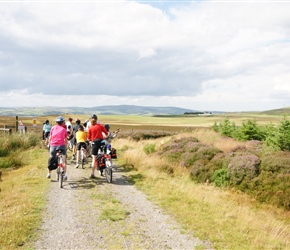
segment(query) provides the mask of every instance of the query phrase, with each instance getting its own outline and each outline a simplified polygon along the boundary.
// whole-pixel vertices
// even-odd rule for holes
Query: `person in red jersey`
[[[99,166],[95,166],[95,159],[98,154],[98,152],[103,143],[103,133],[107,136],[108,136],[108,132],[104,126],[98,123],[97,122],[97,117],[94,113],[91,117],[91,126],[88,131],[88,140],[92,142],[92,171],[91,178],[95,178],[94,171],[95,173],[95,168]]]

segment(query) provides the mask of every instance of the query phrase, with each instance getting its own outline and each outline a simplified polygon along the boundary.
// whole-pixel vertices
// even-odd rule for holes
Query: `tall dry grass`
[[[2,179],[0,183],[0,249],[16,249],[26,244],[26,242],[33,238],[35,233],[34,229],[41,223],[41,210],[44,206],[45,198],[45,193],[49,184],[45,179],[47,160],[47,150],[36,149],[31,149],[20,152],[17,153],[28,162],[20,168],[7,171],[3,170]]]
[[[232,138],[226,137],[223,136],[219,134],[212,130],[199,129],[195,129],[189,136],[193,136],[195,137],[201,142],[208,145],[211,145],[221,150],[226,153],[231,151],[236,148],[240,147],[244,147],[248,149],[252,147],[252,143],[249,141],[244,142],[238,141]],[[178,136],[183,137],[187,135],[181,134]]]
[[[167,212],[174,215],[176,219],[183,225],[184,229],[190,232],[204,240],[209,240],[214,248],[220,249],[289,249],[290,241],[290,213],[270,206],[262,205],[243,193],[232,190],[226,190],[209,185],[194,184],[190,179],[188,170],[180,166],[171,163],[161,158],[156,154],[147,155],[144,150],[144,147],[149,144],[154,144],[156,150],[170,139],[169,137],[152,140],[145,140],[137,142],[126,139],[116,139],[113,144],[119,151],[120,162],[125,166],[135,166],[130,174],[133,180],[139,188],[146,192],[153,201],[160,204]],[[176,135],[176,138],[196,137],[202,142],[217,147],[225,152],[227,152],[239,146],[252,147],[250,145],[223,138],[209,131],[198,130],[190,133]]]

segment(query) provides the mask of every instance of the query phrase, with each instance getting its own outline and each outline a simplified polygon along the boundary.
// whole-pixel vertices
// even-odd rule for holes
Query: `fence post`
[[[16,116],[16,120],[15,127],[17,133],[18,131],[18,116]]]

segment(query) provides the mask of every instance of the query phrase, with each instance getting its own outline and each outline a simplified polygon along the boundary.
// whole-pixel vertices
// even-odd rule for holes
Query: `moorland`
[[[112,131],[121,127],[121,131],[113,143],[118,153],[118,163],[138,188],[147,194],[152,201],[174,216],[184,229],[192,232],[201,239],[210,241],[216,249],[288,249],[290,242],[290,200],[290,161],[288,143],[290,126],[287,117],[287,109],[270,112],[216,114],[207,116],[185,115],[142,116],[138,115],[99,115],[100,123],[110,123]],[[0,245],[13,250],[34,238],[36,226],[40,224],[41,213],[46,201],[44,195],[49,186],[44,180],[47,151],[43,146],[41,140],[41,129],[43,121],[49,119],[52,124],[57,115],[48,115],[33,117],[19,116],[27,128],[27,135],[20,135],[16,133],[1,136],[0,165],[2,176],[0,199],[1,219]],[[15,116],[1,116],[0,125],[15,125]],[[64,114],[64,118],[72,117],[84,121],[89,118],[88,114]],[[37,120],[33,127],[33,119]]]

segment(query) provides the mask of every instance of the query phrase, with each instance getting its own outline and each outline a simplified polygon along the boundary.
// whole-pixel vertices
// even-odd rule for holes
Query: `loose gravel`
[[[47,206],[44,213],[42,223],[38,231],[38,237],[33,247],[35,249],[150,249],[193,249],[198,246],[201,249],[210,249],[209,245],[190,235],[182,232],[181,227],[168,215],[164,214],[160,208],[149,201],[145,195],[129,182],[124,172],[115,165],[113,176],[113,183],[107,183],[104,177],[98,177],[94,179],[89,178],[91,171],[88,164],[82,169],[76,169],[74,165],[68,165],[68,179],[64,184],[62,190],[56,181],[55,173],[52,174],[52,179],[46,180],[51,182],[50,190],[47,196]],[[112,204],[113,208],[121,209],[124,216],[116,219],[111,219],[108,217],[104,217],[104,212],[109,208],[108,203]]]

